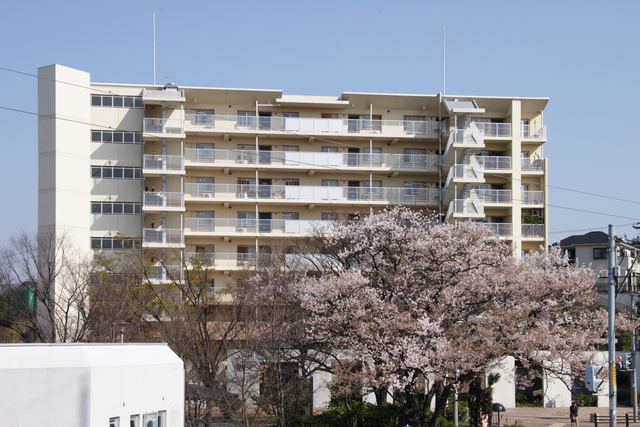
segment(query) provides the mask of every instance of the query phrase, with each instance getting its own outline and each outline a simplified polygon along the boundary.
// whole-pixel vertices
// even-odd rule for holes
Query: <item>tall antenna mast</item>
[[[153,81],[154,87],[156,84],[156,47],[155,26],[155,10],[153,13]]]
[[[445,91],[446,85],[446,53],[445,30],[445,26],[443,23],[443,96],[446,92],[446,89]]]

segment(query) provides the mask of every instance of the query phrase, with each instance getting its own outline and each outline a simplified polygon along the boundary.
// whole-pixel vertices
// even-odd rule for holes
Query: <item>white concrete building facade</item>
[[[78,427],[184,427],[184,364],[166,344],[2,344],[0,348],[0,383],[4,386],[0,397],[0,424],[10,426],[33,427],[47,425]]]

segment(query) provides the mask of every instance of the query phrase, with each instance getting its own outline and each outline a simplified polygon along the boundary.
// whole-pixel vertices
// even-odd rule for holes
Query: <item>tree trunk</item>
[[[437,427],[438,423],[440,419],[443,415],[451,392],[452,387],[449,385],[445,387],[443,382],[439,382],[436,398],[436,402],[435,409],[432,415],[429,423],[429,427]]]

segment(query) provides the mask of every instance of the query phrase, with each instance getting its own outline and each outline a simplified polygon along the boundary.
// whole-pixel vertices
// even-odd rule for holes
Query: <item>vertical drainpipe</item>
[[[373,154],[372,143],[372,137],[371,135],[373,131],[372,110],[372,104],[370,104],[370,136],[369,147],[370,153],[369,151],[370,167],[370,184],[369,188],[370,196],[370,212],[371,216],[373,213],[373,209],[372,200],[373,195],[372,174],[372,158]]]
[[[442,199],[443,195],[442,188],[442,171],[444,166],[443,164],[442,141],[442,135],[444,130],[442,120],[442,111],[441,107],[442,103],[442,94],[440,93],[438,94],[439,106],[439,129],[438,133],[439,155],[439,199],[438,216],[440,221],[442,222],[442,205],[443,201]]]
[[[259,190],[259,175],[258,171],[259,159],[259,136],[258,138],[259,120],[258,101],[256,98],[256,134],[255,153],[256,157],[255,160],[256,164],[255,175],[256,188],[255,195],[256,199],[255,204],[256,228],[256,233],[259,229],[259,210],[258,206]],[[255,242],[256,262],[258,261],[259,253],[259,243],[257,233],[256,234]]]

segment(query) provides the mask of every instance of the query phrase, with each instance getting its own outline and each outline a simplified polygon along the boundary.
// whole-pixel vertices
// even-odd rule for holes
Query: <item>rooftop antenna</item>
[[[155,10],[153,13],[153,84],[155,87],[156,83],[156,47],[155,26]]]
[[[445,30],[445,26],[443,23],[443,96],[446,92],[446,89],[445,91],[446,85],[446,53]]]

